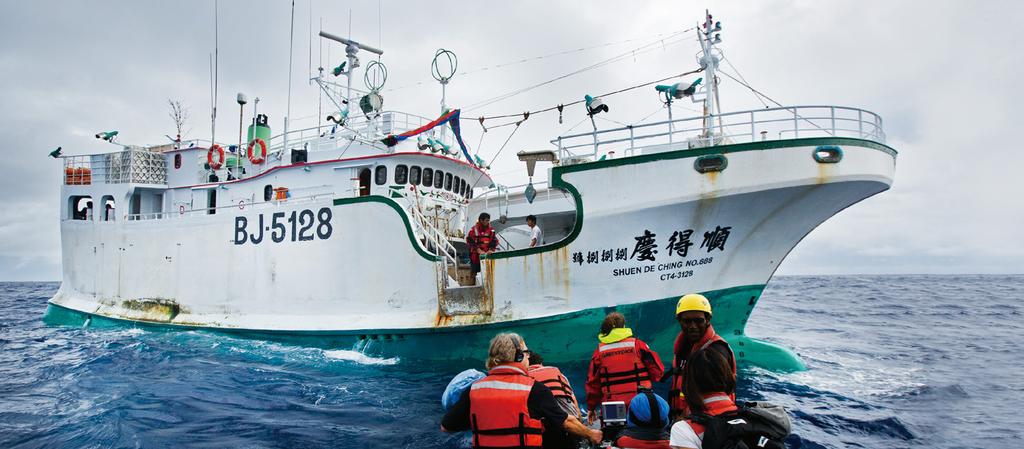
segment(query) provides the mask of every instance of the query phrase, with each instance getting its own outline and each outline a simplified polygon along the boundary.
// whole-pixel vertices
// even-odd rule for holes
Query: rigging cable
[[[629,51],[612,57],[591,65],[557,77],[549,80],[545,81],[510,92],[476,103],[464,108],[465,111],[481,108],[497,102],[502,101],[525,92],[553,83],[557,81],[625,59],[647,52],[658,49],[658,47],[650,48],[661,43],[661,48],[665,47],[665,38],[657,41],[641,46]],[[679,36],[695,29],[694,27],[674,34],[671,37]],[[674,41],[668,43],[673,44],[682,42],[686,40],[681,38]]]
[[[688,75],[698,73],[704,70],[702,67],[694,70],[671,76],[631,86],[597,96],[602,98],[647,86],[653,84],[666,81]],[[535,111],[531,111],[525,114],[533,115],[558,110],[565,107],[582,103],[586,100],[578,100],[572,102],[559,104],[559,105]],[[518,114],[510,114],[475,118],[462,118],[465,120],[474,120],[481,121],[488,120],[517,117],[524,115],[522,113]],[[499,127],[508,126],[517,122],[510,122],[505,124],[489,126],[486,129],[491,129]]]
[[[537,61],[554,57],[587,51],[611,46],[624,44],[647,39],[654,37],[665,39],[690,30],[685,30],[675,33],[662,33],[614,42],[610,42],[594,46],[562,51],[543,55],[530,57],[514,61],[507,62],[465,71],[457,73],[462,76],[469,75],[491,70],[509,67],[525,63]],[[427,84],[431,80],[427,80],[383,90],[382,92],[391,92]]]
[[[728,58],[723,58],[728,65],[735,71],[738,76],[749,88],[749,84],[745,78],[742,74],[731,62]],[[761,94],[755,90],[751,89],[757,99],[767,108],[770,107],[764,101]]]

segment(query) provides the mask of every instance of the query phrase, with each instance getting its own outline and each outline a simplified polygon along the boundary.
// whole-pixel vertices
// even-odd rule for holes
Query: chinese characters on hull
[[[656,239],[658,235],[645,228],[643,234],[633,237],[635,244],[631,253],[628,248],[621,248],[581,251],[574,252],[571,257],[571,262],[579,265],[590,264],[598,264],[606,262],[635,260],[639,262],[649,261],[655,262],[659,253]],[[668,240],[668,244],[664,248],[670,258],[674,256],[684,258],[690,255],[690,250],[695,244],[690,240],[696,230],[690,229],[674,231]],[[698,249],[703,249],[709,254],[716,250],[724,252],[726,248],[726,244],[732,230],[731,226],[717,226],[712,230],[703,232],[703,239]]]

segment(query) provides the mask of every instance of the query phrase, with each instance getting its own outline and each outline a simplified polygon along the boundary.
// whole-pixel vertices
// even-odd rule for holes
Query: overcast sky
[[[897,273],[1024,273],[1024,190],[1021,105],[1024,62],[1016,37],[1024,23],[1024,1],[900,2],[887,1],[629,2],[620,1],[426,2],[297,0],[296,5],[291,117],[298,126],[315,121],[318,94],[307,81],[311,66],[335,67],[342,59],[342,46],[309,38],[320,28],[347,36],[351,9],[353,38],[382,47],[390,76],[384,90],[385,107],[431,117],[439,113],[440,87],[430,78],[430,61],[438,47],[457,53],[460,72],[448,87],[448,105],[463,108],[507,92],[550,79],[659,40],[659,44],[618,63],[592,70],[478,109],[464,109],[472,117],[534,110],[695,69],[696,39],[672,37],[702,20],[705,6],[723,23],[723,49],[727,58],[754,87],[785,105],[830,104],[866,108],[883,116],[889,145],[899,151],[894,189],[849,208],[811,233],[784,261],[780,274]],[[45,154],[60,145],[68,155],[112,150],[91,136],[99,131],[119,129],[121,143],[162,144],[173,131],[166,100],[179,99],[190,107],[189,137],[210,137],[209,55],[214,51],[213,1],[185,0],[170,2],[104,1],[0,2],[0,129],[6,141],[0,148],[0,190],[6,203],[0,218],[0,280],[60,280],[58,208],[61,165]],[[218,141],[237,136],[237,91],[259,98],[276,134],[286,113],[290,1],[220,1]],[[584,118],[582,108],[567,108],[561,126],[555,114],[531,116],[494,163],[492,172],[507,185],[525,181],[525,169],[513,156],[520,149],[539,149]],[[654,91],[648,88],[610,97],[607,119],[629,124],[666,116]],[[507,127],[482,135],[479,125],[466,124],[465,140],[489,160],[511,131]],[[744,110],[762,106],[746,88],[723,78],[723,110]],[[513,64],[509,63],[556,53],[564,54]]]

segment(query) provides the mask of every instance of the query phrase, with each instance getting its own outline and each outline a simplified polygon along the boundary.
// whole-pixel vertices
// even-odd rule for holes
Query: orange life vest
[[[601,365],[598,374],[603,394],[602,401],[623,401],[627,403],[635,396],[640,388],[651,388],[651,380],[647,369],[641,360],[640,351],[636,348],[636,338],[631,337],[612,343],[600,343],[598,349]]]
[[[558,368],[549,366],[534,365],[529,368],[529,376],[548,387],[556,399],[564,398],[571,402],[577,410],[576,415],[578,417],[579,406],[574,393],[568,381]]]
[[[528,398],[535,380],[519,367],[507,365],[499,365],[490,370],[487,376],[473,383],[470,390],[470,416],[474,447],[481,448],[541,448],[543,427],[541,421],[530,417],[528,409]]]
[[[680,360],[679,354],[683,344],[683,335],[681,331],[675,340],[674,349],[673,367],[674,373],[669,394],[669,402],[671,407],[672,413],[687,416],[690,414],[688,406],[685,401],[684,390],[683,386],[685,381],[684,374],[686,359]],[[707,330],[701,340],[691,346],[687,356],[692,355],[698,351],[704,350],[715,343],[721,342],[727,350],[733,375],[736,376],[736,363],[732,351],[727,342],[715,333],[714,329],[709,325]],[[734,394],[730,396],[734,401]]]

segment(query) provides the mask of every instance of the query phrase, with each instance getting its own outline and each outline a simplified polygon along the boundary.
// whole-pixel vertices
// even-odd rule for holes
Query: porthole
[[[176,169],[180,169],[182,164],[182,157],[180,153],[176,153],[174,156],[174,168]]]
[[[721,154],[714,154],[712,155],[706,155],[697,158],[694,163],[694,169],[700,173],[719,172],[725,170],[728,164],[727,158]]]
[[[819,146],[814,150],[813,157],[816,162],[821,163],[837,163],[841,161],[843,157],[843,153],[840,147],[832,145],[822,145],[824,146]]]

